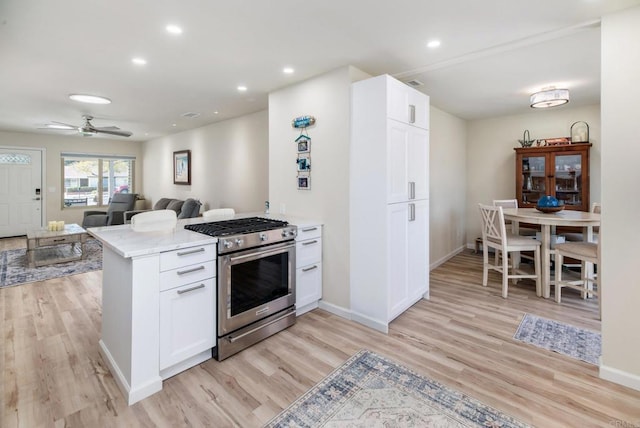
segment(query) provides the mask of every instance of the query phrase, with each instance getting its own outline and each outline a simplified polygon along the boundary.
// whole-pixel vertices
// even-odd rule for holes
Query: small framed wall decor
[[[310,190],[310,176],[305,174],[306,175],[298,175],[297,177],[298,185],[298,189],[301,190]]]
[[[302,154],[298,154],[297,165],[298,163],[298,168],[297,168],[299,172],[304,171],[310,171],[311,169],[310,153],[304,153]]]
[[[311,142],[310,140],[305,139],[303,140],[299,140],[297,143],[297,149],[298,153],[308,153],[310,152],[310,148]]]
[[[173,153],[173,168],[174,178],[173,180],[174,184],[183,185],[191,185],[191,150],[184,150],[182,151],[177,151]]]

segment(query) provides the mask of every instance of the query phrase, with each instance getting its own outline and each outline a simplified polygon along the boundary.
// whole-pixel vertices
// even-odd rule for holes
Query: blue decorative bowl
[[[544,213],[551,213],[558,212],[564,209],[564,204],[555,197],[548,195],[539,199],[536,206],[536,209]]]

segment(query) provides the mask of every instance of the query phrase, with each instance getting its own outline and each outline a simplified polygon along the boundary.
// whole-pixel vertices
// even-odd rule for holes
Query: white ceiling
[[[136,0],[0,0],[0,130],[66,135],[72,132],[37,129],[52,120],[79,125],[83,114],[94,115],[93,126],[116,126],[133,132],[132,140],[145,140],[186,130],[267,108],[268,92],[345,65],[353,65],[373,75],[388,73],[404,81],[418,79],[425,85],[417,88],[430,95],[433,105],[464,119],[473,119],[528,112],[529,94],[553,83],[571,89],[571,106],[599,103],[600,85],[600,52],[599,19],[604,15],[640,4],[640,0],[391,0],[319,0],[311,3],[291,0]],[[103,106],[83,104],[67,99],[72,92],[106,96],[114,102]],[[166,24],[179,24],[184,30],[180,36],[165,32]],[[442,45],[435,50],[425,47],[430,39],[441,39]],[[137,56],[144,57],[149,64],[137,67],[130,60]],[[194,120],[180,116],[188,111],[202,114]],[[295,73],[287,76],[281,71],[286,65],[295,68]],[[249,90],[240,94],[235,87],[242,84]]]

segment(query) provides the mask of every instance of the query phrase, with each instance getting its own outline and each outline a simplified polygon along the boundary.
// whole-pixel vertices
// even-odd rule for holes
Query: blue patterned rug
[[[324,379],[268,423],[265,427],[423,427],[431,426],[446,427],[524,427],[528,426],[476,400],[416,373],[368,350],[362,350]]]
[[[0,253],[0,287],[6,287],[31,282],[39,281],[87,272],[102,269],[102,248],[100,242],[94,239],[89,239],[85,245],[87,253],[87,258],[83,260],[31,268],[27,267],[26,249],[7,250]]]
[[[548,350],[556,352],[596,365],[601,354],[601,334],[566,324],[532,315],[527,313],[523,318],[513,338]]]

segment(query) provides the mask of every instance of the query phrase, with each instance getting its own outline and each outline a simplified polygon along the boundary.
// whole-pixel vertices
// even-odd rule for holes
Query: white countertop
[[[201,217],[178,220],[175,231],[165,232],[139,232],[133,231],[130,225],[123,225],[92,228],[88,228],[87,232],[108,247],[123,257],[128,258],[154,254],[200,245],[213,244],[217,243],[218,239],[199,233],[184,229],[185,224],[195,224],[207,222]],[[266,214],[259,212],[257,213],[243,213],[235,215],[234,218],[261,217],[285,221],[300,228],[322,224],[321,222],[276,214]]]

